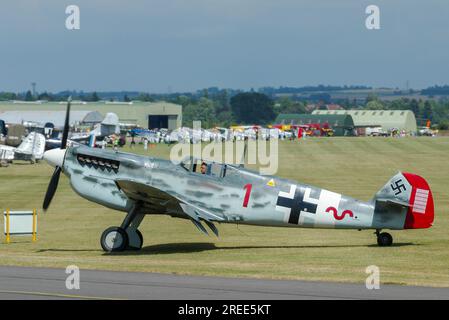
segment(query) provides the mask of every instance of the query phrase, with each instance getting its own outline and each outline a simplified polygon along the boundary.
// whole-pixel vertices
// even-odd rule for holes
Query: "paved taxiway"
[[[0,299],[175,299],[186,300],[231,299],[333,299],[449,299],[449,288],[410,287],[391,285],[381,285],[380,290],[367,290],[364,284],[349,284],[337,283],[279,280],[243,279],[212,277],[188,276],[148,273],[80,270],[80,289],[67,290],[66,285],[67,274],[64,269],[14,267],[0,266]]]

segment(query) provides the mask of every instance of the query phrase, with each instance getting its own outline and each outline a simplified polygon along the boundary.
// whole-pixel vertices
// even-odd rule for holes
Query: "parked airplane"
[[[376,193],[371,201],[360,201],[337,193],[273,176],[263,176],[239,166],[203,161],[199,159],[189,158],[178,164],[165,160],[132,154],[76,146],[63,149],[56,149],[45,152],[44,159],[55,168],[42,207],[47,210],[56,191],[61,171],[69,178],[71,186],[80,196],[111,209],[128,212],[120,227],[110,227],[103,232],[100,242],[103,249],[108,252],[142,248],[143,238],[138,227],[147,214],[164,214],[179,218],[189,219],[201,232],[208,234],[204,224],[218,237],[218,231],[214,223],[233,223],[264,226],[348,229],[374,229],[380,246],[390,246],[393,241],[392,236],[381,229],[393,230],[430,228],[434,219],[433,197],[428,184],[422,177],[409,173],[398,173]],[[67,141],[70,106],[69,100],[63,142]]]
[[[37,160],[41,160],[43,157],[45,149],[45,138],[41,133],[31,132],[22,142],[17,148],[9,146],[4,145],[0,145],[0,160],[4,162],[10,162],[14,160],[20,160],[29,161],[33,163]]]
[[[88,145],[93,146],[92,143],[95,144],[95,141],[100,141],[109,136],[115,134],[120,134],[120,129],[118,116],[114,113],[107,113],[104,119],[101,123],[96,124],[93,129],[89,132],[76,133],[72,133],[69,139],[68,138],[69,143],[80,144],[84,144]],[[53,138],[47,139],[47,149],[61,148],[62,137],[60,138]]]

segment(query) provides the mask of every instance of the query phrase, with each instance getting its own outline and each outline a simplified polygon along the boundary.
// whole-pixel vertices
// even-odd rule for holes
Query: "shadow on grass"
[[[36,250],[37,253],[50,252],[103,252],[103,250],[99,249],[44,249]]]
[[[32,166],[36,164],[33,164],[28,161],[23,160],[23,162],[17,162],[11,163],[8,165],[15,166],[22,166],[26,165],[27,166]],[[22,161],[20,160],[14,160],[17,161]]]
[[[162,254],[190,253],[215,250],[232,250],[255,249],[314,249],[337,248],[357,248],[378,247],[378,244],[366,245],[309,245],[311,246],[303,245],[294,245],[288,246],[276,245],[268,246],[264,245],[258,246],[217,246],[213,243],[168,243],[166,244],[160,244],[143,247],[141,250],[130,250],[122,252],[104,253],[104,255],[139,255]],[[395,243],[390,247],[398,247],[419,245],[420,244],[406,243]],[[387,250],[389,248],[381,248]]]

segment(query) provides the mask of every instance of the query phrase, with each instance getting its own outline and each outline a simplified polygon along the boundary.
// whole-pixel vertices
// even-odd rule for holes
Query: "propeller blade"
[[[66,147],[68,137],[69,129],[70,108],[71,106],[71,96],[70,96],[67,101],[67,105],[65,121],[61,143],[61,149],[65,149]]]
[[[62,171],[60,167],[58,166],[57,166],[52,176],[49,184],[47,190],[44,200],[43,205],[44,212],[48,208],[55,193],[57,189],[58,184],[61,171]]]
[[[244,140],[244,152],[243,152],[241,160],[239,166],[240,167],[244,168],[245,166],[245,161],[247,154],[248,140]]]
[[[50,181],[44,198],[43,207],[44,211],[47,210],[53,198],[58,186],[60,176],[62,169],[60,166],[56,166],[53,174]],[[67,101],[67,105],[65,121],[61,143],[60,149],[65,149],[67,144],[69,129],[70,110],[71,102],[71,95]],[[50,151],[47,151],[48,155]],[[51,159],[50,155],[48,159]]]

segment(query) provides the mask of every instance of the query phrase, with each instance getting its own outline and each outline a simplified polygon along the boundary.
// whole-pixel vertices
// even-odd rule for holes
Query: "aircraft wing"
[[[150,211],[157,213],[162,213],[169,209],[175,209],[180,208],[178,199],[165,192],[151,186],[130,180],[124,180],[120,179],[116,181],[117,186],[125,193],[127,197],[133,200],[142,202],[141,203],[145,206],[154,210]]]
[[[88,141],[90,139],[90,135],[82,134],[84,135],[72,135],[69,140],[76,142]]]
[[[116,183],[121,190],[132,200],[139,201],[146,207],[155,213],[172,212],[177,212],[182,211],[194,224],[201,232],[207,234],[206,229],[200,224],[203,220],[218,237],[218,231],[211,221],[225,221],[225,218],[209,211],[198,207],[166,192],[148,185],[130,180],[116,180]]]

